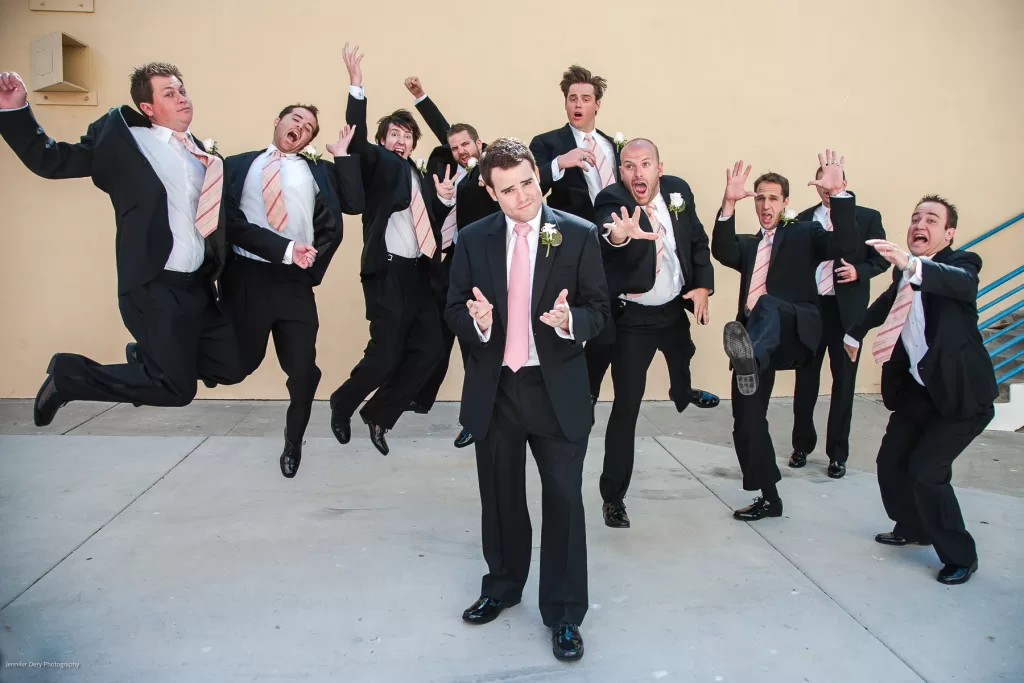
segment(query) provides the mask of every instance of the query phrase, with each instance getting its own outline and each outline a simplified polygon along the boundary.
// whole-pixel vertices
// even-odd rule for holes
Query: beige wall
[[[597,122],[604,131],[652,138],[660,145],[667,172],[685,177],[694,189],[700,218],[710,226],[722,191],[723,169],[738,157],[753,162],[755,174],[772,168],[793,181],[792,207],[802,209],[816,199],[806,182],[817,167],[815,153],[828,145],[845,152],[850,185],[864,204],[880,209],[891,237],[902,242],[912,205],[924,192],[944,192],[961,207],[961,242],[1024,210],[1024,136],[1020,122],[1024,104],[1024,4],[1018,0],[880,0],[831,4],[810,0],[665,1],[648,3],[472,2],[457,0],[434,4],[401,0],[379,3],[243,0],[95,0],[95,14],[30,12],[27,0],[0,0],[0,69],[29,74],[30,41],[61,29],[90,45],[99,107],[35,107],[50,136],[74,141],[105,109],[128,101],[127,76],[134,65],[153,60],[173,61],[182,69],[197,109],[193,130],[199,137],[215,137],[226,155],[267,145],[275,112],[292,100],[310,101],[322,108],[320,148],[342,122],[347,78],[340,56],[346,39],[361,44],[371,117],[412,104],[402,78],[417,74],[449,120],[475,123],[485,140],[508,135],[525,138],[565,124],[558,82],[563,67],[577,61],[609,79],[610,86]],[[106,197],[87,180],[47,181],[28,174],[6,146],[0,145],[0,320],[0,397],[33,396],[54,351],[77,351],[103,362],[119,362],[128,338],[116,306],[112,211]],[[321,324],[318,359],[324,374],[319,395],[325,398],[356,363],[367,338],[357,277],[360,234],[357,218],[346,218],[346,238],[318,295]],[[727,361],[721,349],[721,326],[735,314],[738,276],[718,267],[711,326],[695,331],[694,385],[728,394]],[[262,370],[240,386],[200,392],[201,397],[284,398],[284,378],[271,353]],[[1024,260],[1019,231],[983,248],[986,283]],[[650,371],[649,398],[665,398],[668,380],[660,357]],[[441,398],[457,399],[462,377],[457,352]],[[866,363],[860,372],[860,390],[877,389],[878,370]],[[741,231],[756,228],[750,199],[739,211]],[[776,385],[776,394],[791,393],[791,372]],[[433,141],[427,138],[414,156],[426,156]]]

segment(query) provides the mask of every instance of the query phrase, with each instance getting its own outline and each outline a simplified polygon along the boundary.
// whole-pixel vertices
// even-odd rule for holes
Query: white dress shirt
[[[279,178],[288,218],[287,226],[278,234],[290,240],[283,263],[292,264],[292,252],[295,242],[312,245],[314,238],[313,213],[315,202],[319,189],[306,161],[296,153],[282,156]],[[273,144],[254,160],[248,171],[243,187],[241,199],[241,208],[249,223],[277,232],[269,223],[262,191],[262,173],[271,155],[277,148]],[[233,250],[240,255],[254,260],[266,262],[266,260],[235,245]]]
[[[174,137],[170,129],[155,124],[150,127],[133,126],[128,128],[143,154],[166,189],[168,218],[173,240],[172,250],[164,266],[166,270],[181,272],[195,272],[202,266],[205,256],[205,241],[196,228],[196,218],[199,199],[205,177],[206,167]]]
[[[638,297],[630,297],[625,294],[621,295],[621,299],[648,306],[661,306],[680,296],[685,280],[677,252],[675,235],[670,211],[660,192],[649,205],[654,207],[657,218],[664,228],[663,241],[662,266],[652,289]],[[618,248],[626,246],[630,240],[618,245],[610,241],[610,230],[605,233],[605,238],[611,246]]]
[[[828,220],[829,208],[821,204],[814,212],[813,219],[819,223],[824,227],[827,226]],[[816,270],[815,277],[815,282],[817,283],[821,281],[822,272],[826,262],[821,262]],[[835,288],[833,282],[833,286],[829,292],[823,295],[826,296],[835,296]],[[818,295],[821,295],[820,290]],[[835,277],[833,273],[833,278]]]
[[[618,180],[618,172],[616,168],[614,147],[606,138],[598,133],[596,127],[592,132],[593,138],[601,149],[611,169],[613,178]],[[588,171],[584,172],[592,204],[603,188],[599,171],[596,165],[592,165]],[[584,138],[586,134],[569,124],[576,141],[577,148],[589,148]],[[553,182],[561,181],[566,169],[559,169],[557,156],[552,162],[551,169]]]
[[[533,324],[546,325],[538,319],[533,321],[532,308],[534,277],[536,261],[538,256],[539,232],[541,225],[541,209],[528,223],[531,228],[526,237],[529,250],[530,272],[530,292],[529,299],[531,307],[531,331],[528,342],[528,358],[523,366],[539,366],[539,360],[534,337]],[[515,244],[517,237],[515,230],[516,222],[505,215],[506,227],[506,283],[510,274]],[[554,328],[556,333],[564,339],[574,339],[572,315],[570,310],[568,323],[569,331],[566,332],[560,328]],[[486,343],[490,340],[493,324],[486,332],[482,332],[474,319],[474,325],[481,341]],[[559,247],[552,247],[552,254],[541,258],[554,258],[554,252]],[[544,308],[545,302],[541,302],[543,311],[546,312],[552,308]],[[555,304],[552,300],[551,307]]]
[[[929,348],[925,336],[925,318],[920,290],[914,292],[910,311],[900,335],[901,340],[910,360],[909,369],[913,377],[921,386],[926,386],[918,371],[918,366]],[[904,272],[902,278],[911,284],[920,287],[923,277],[923,270],[922,261],[931,260],[931,256],[917,257],[913,273]],[[847,334],[844,339],[844,343],[855,348],[859,348],[861,344]]]

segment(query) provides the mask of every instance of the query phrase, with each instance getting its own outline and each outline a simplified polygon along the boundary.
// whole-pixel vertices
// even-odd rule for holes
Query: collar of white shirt
[[[584,144],[587,133],[578,129],[571,124],[569,124],[575,138],[579,147]],[[594,138],[595,142],[602,139],[596,128],[590,133]]]
[[[537,215],[532,219],[527,222],[531,229],[531,233],[539,233],[542,213],[542,209],[538,209]],[[511,240],[514,234],[514,230],[517,223],[515,220],[506,215],[506,219],[507,233],[506,231],[507,240]]]
[[[290,159],[296,159],[298,155],[295,153],[282,153],[284,157]],[[280,151],[274,144],[270,144],[267,149],[266,152]]]
[[[166,143],[169,142],[175,132],[168,128],[154,124],[150,128],[151,134],[155,136],[159,140]],[[186,135],[191,136],[190,128],[184,132]]]

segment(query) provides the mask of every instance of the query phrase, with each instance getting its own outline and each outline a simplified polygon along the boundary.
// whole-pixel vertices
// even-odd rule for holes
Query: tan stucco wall
[[[738,157],[753,162],[755,174],[772,168],[793,181],[792,207],[801,210],[816,199],[806,182],[817,167],[815,154],[829,144],[846,154],[850,185],[864,204],[880,209],[889,235],[902,242],[913,204],[925,192],[941,192],[961,206],[961,242],[1014,215],[1024,207],[1024,133],[1020,124],[1024,103],[1024,1],[880,0],[824,5],[813,0],[649,3],[448,2],[432,5],[404,0],[381,3],[246,0],[153,2],[140,0],[96,0],[93,15],[28,11],[28,0],[0,0],[0,69],[30,74],[30,41],[60,29],[90,45],[99,107],[36,106],[36,114],[51,136],[74,141],[105,109],[128,101],[127,76],[134,65],[153,60],[173,61],[182,69],[197,110],[192,130],[200,137],[215,137],[225,155],[267,145],[278,108],[292,101],[310,101],[321,107],[321,149],[341,124],[347,84],[340,48],[347,39],[362,45],[371,118],[411,102],[402,79],[417,74],[449,120],[475,123],[485,140],[512,134],[526,139],[565,123],[558,83],[563,67],[577,61],[610,80],[598,123],[602,130],[652,138],[660,145],[667,172],[685,177],[694,188],[699,216],[710,226],[722,193],[723,169]],[[112,211],[106,197],[87,180],[45,181],[28,173],[5,145],[0,145],[0,317],[0,397],[33,396],[52,352],[73,350],[103,362],[120,362],[128,336],[116,305]],[[357,274],[361,235],[357,218],[346,218],[346,238],[317,294],[321,323],[317,360],[324,373],[319,395],[325,399],[358,359],[367,337]],[[721,349],[721,327],[735,312],[738,276],[718,267],[711,326],[695,331],[694,385],[728,395],[727,361]],[[262,369],[240,386],[200,392],[205,397],[282,398],[285,380],[270,351]],[[1019,231],[984,244],[983,284],[1024,261]],[[649,398],[665,398],[668,380],[660,356],[650,371]],[[462,377],[457,352],[441,398],[457,399]],[[858,377],[861,391],[876,390],[879,372],[866,362]],[[741,231],[756,229],[750,199],[739,209]],[[791,372],[776,384],[776,395],[791,393]],[[434,141],[427,136],[414,156],[426,156]]]

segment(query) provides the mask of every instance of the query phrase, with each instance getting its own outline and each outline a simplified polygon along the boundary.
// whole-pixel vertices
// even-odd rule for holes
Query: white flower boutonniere
[[[305,147],[299,154],[305,158],[315,163],[321,160],[322,154],[318,152],[314,146],[310,144]]]
[[[680,193],[675,192],[670,194],[669,208],[677,218],[680,212],[684,211],[686,207],[685,201]]]
[[[470,157],[466,164],[466,169],[469,171],[473,170],[478,164],[478,159],[475,157]]]
[[[625,145],[627,141],[623,133],[621,132],[616,132],[613,140],[615,144],[618,151],[620,151]]]
[[[797,219],[797,214],[794,210],[786,208],[784,211],[782,216],[780,220],[783,225],[793,222]]]
[[[217,156],[219,152],[216,141],[212,138],[202,139],[201,143],[207,154]]]
[[[424,176],[427,170],[427,161],[421,158],[415,160],[415,164],[416,168],[421,175]]]
[[[545,223],[540,230],[540,244],[547,247],[545,256],[549,255],[551,247],[558,247],[562,242],[562,235],[555,225],[550,223]]]

